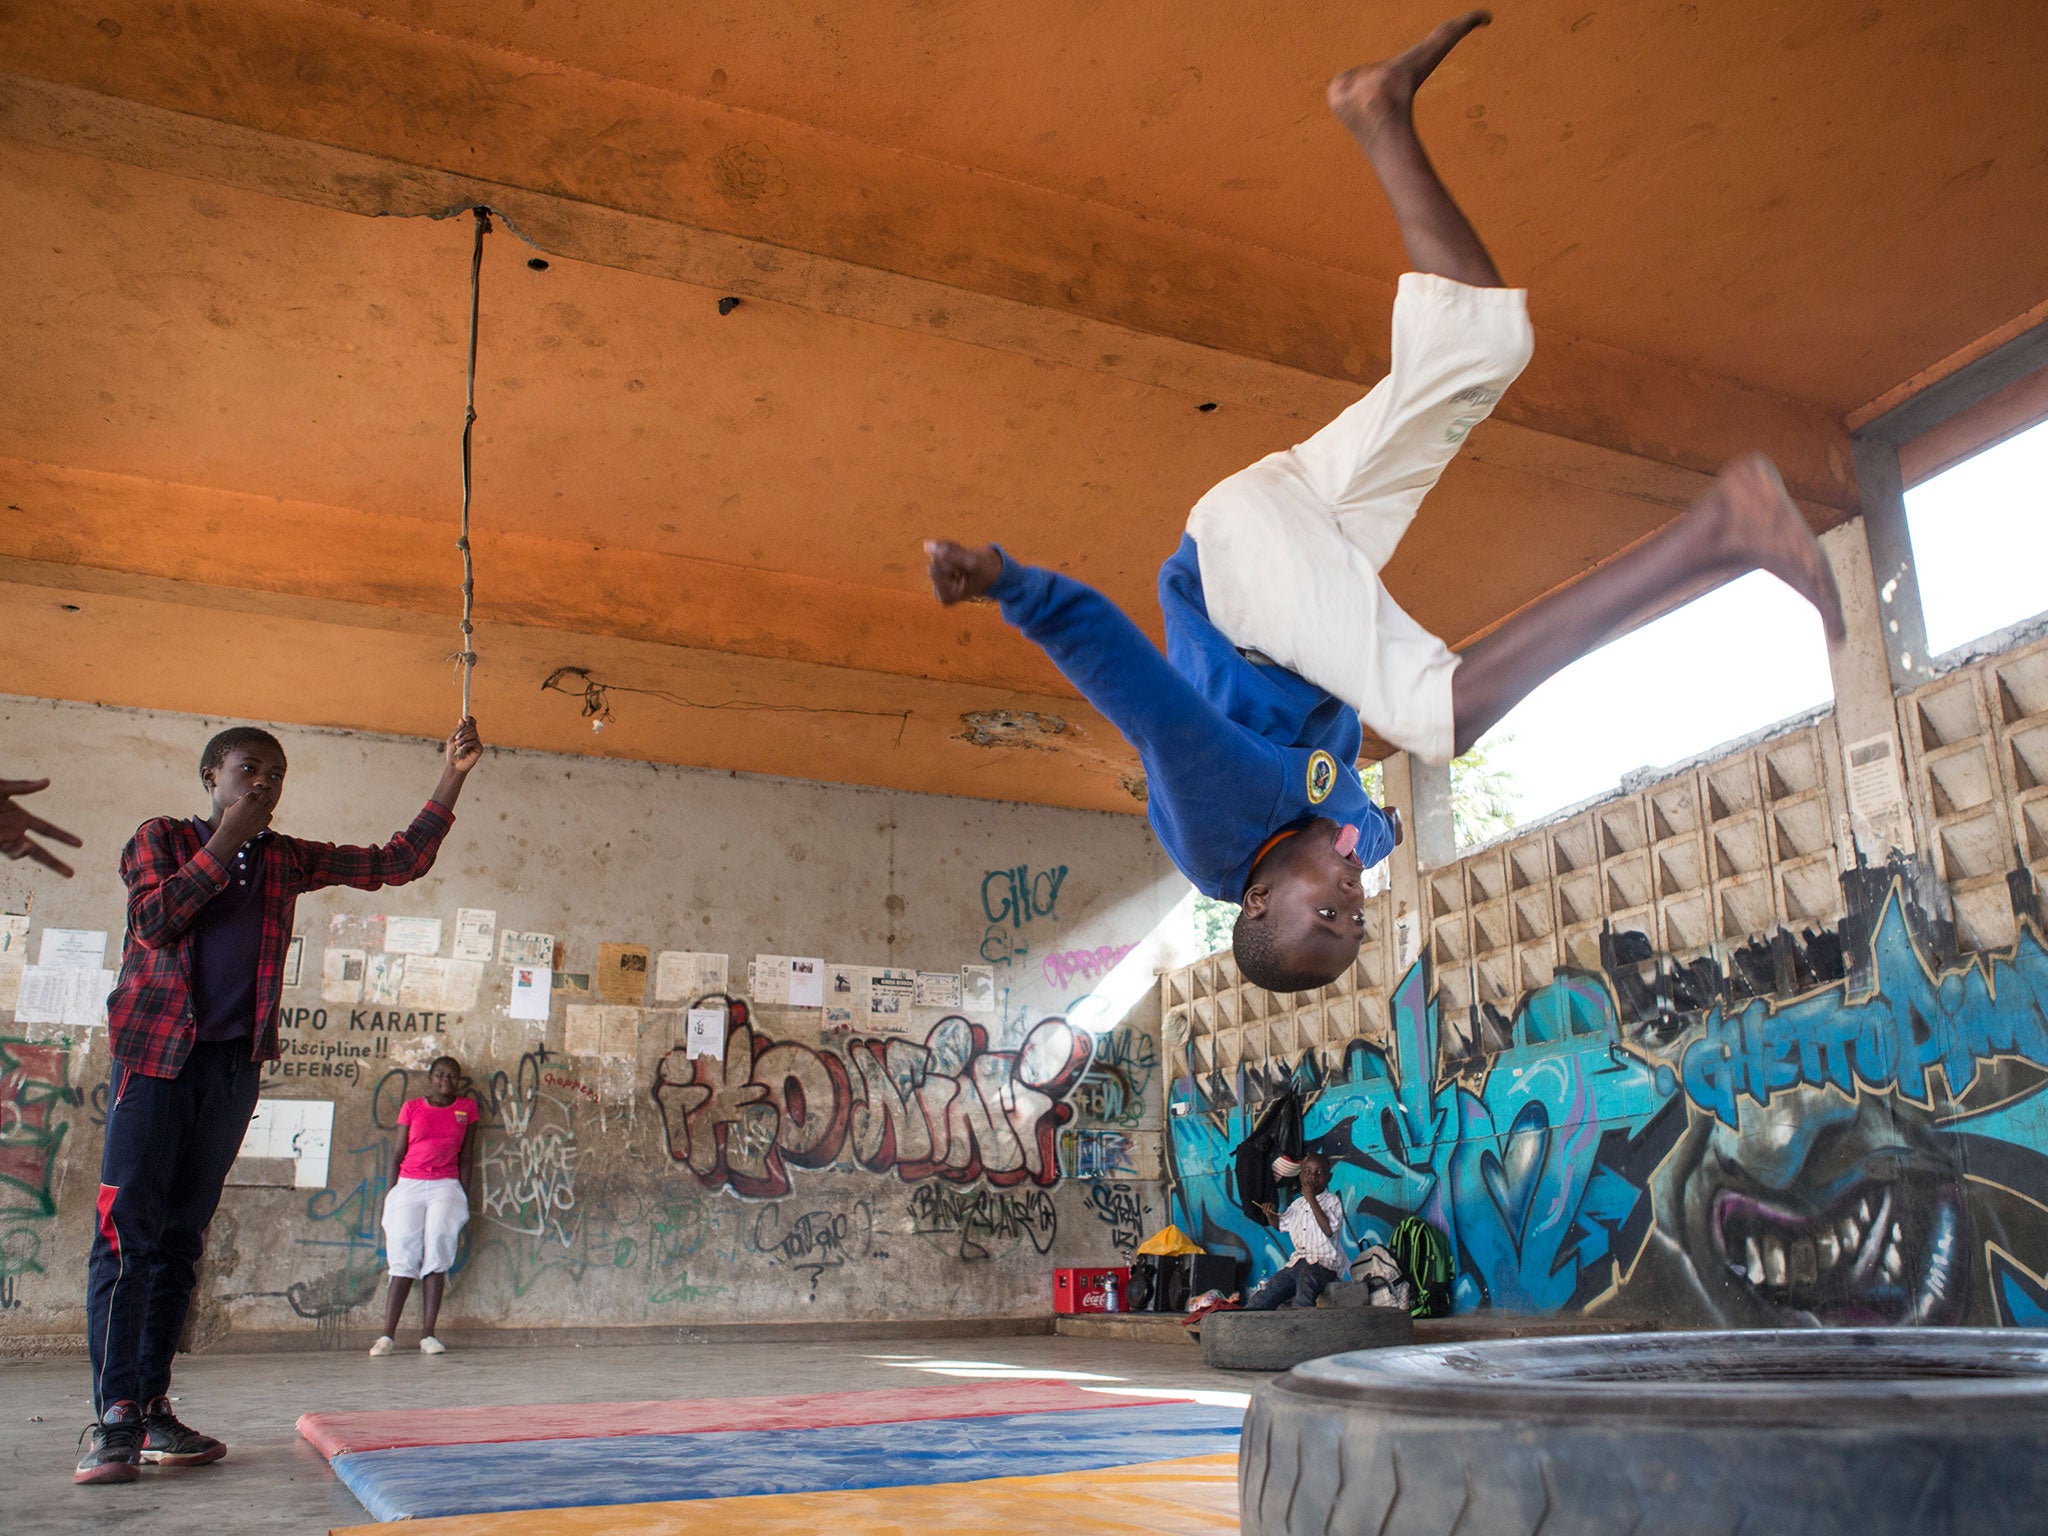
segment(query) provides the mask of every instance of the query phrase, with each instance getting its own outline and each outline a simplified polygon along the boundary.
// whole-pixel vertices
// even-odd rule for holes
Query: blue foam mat
[[[1094,1469],[1233,1451],[1239,1438],[1242,1411],[1189,1404],[757,1432],[741,1431],[399,1448],[343,1454],[331,1462],[337,1475],[377,1520],[781,1493],[919,1485]]]

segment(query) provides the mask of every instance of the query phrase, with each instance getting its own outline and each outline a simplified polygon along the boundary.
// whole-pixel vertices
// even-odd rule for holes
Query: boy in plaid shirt
[[[215,735],[202,754],[199,777],[211,796],[210,817],[159,817],[142,825],[121,855],[121,873],[129,895],[121,972],[108,1006],[112,1067],[95,1240],[89,1258],[87,1306],[95,1417],[74,1482],[129,1481],[142,1463],[197,1466],[225,1456],[225,1445],[178,1422],[166,1393],[206,1232],[257,1101],[261,1066],[279,1055],[276,1017],[296,901],[304,893],[339,884],[368,891],[421,878],[431,869],[463,785],[482,752],[473,719],[465,718],[446,742],[440,784],[410,825],[382,847],[340,846],[301,840],[269,830],[287,770],[283,749],[268,732],[242,726]]]

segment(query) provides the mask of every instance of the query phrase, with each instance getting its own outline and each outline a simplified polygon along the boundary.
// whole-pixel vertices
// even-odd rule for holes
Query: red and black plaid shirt
[[[131,1070],[157,1078],[176,1078],[193,1047],[197,1030],[192,998],[192,929],[203,908],[231,879],[228,869],[206,850],[204,834],[192,820],[166,817],[143,823],[123,852],[120,868],[129,896],[120,976],[108,1006],[111,1055]],[[262,862],[262,932],[256,980],[256,1027],[252,1035],[252,1056],[261,1062],[279,1056],[276,1016],[297,898],[307,892],[338,885],[367,890],[413,881],[428,873],[453,819],[453,812],[430,800],[406,830],[379,847],[323,844],[274,833],[256,840]]]

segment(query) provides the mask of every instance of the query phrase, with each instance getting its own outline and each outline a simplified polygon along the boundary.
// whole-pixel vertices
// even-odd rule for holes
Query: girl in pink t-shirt
[[[458,1238],[470,1212],[461,1174],[480,1114],[475,1100],[458,1094],[463,1073],[455,1057],[442,1056],[430,1066],[428,1095],[408,1100],[401,1106],[391,1188],[384,1203],[383,1226],[391,1278],[383,1333],[369,1350],[374,1357],[392,1353],[395,1334],[414,1279],[422,1279],[423,1317],[420,1351],[431,1356],[446,1352],[434,1333],[446,1278],[455,1258]]]

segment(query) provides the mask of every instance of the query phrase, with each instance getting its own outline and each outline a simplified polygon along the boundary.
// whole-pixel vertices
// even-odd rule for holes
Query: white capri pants
[[[382,1220],[391,1277],[416,1279],[428,1274],[447,1273],[455,1261],[458,1238],[470,1215],[467,1197],[460,1179],[418,1179],[401,1177],[386,1195]]]
[[[1524,290],[1473,288],[1433,274],[1402,275],[1393,312],[1391,370],[1367,395],[1302,444],[1270,456],[1212,488],[1189,516],[1210,620],[1238,647],[1259,652],[1353,706],[1367,725],[1388,742],[1432,762],[1447,762],[1455,752],[1451,678],[1459,658],[1394,603],[1378,576],[1448,462],[1525,366],[1533,350]]]

